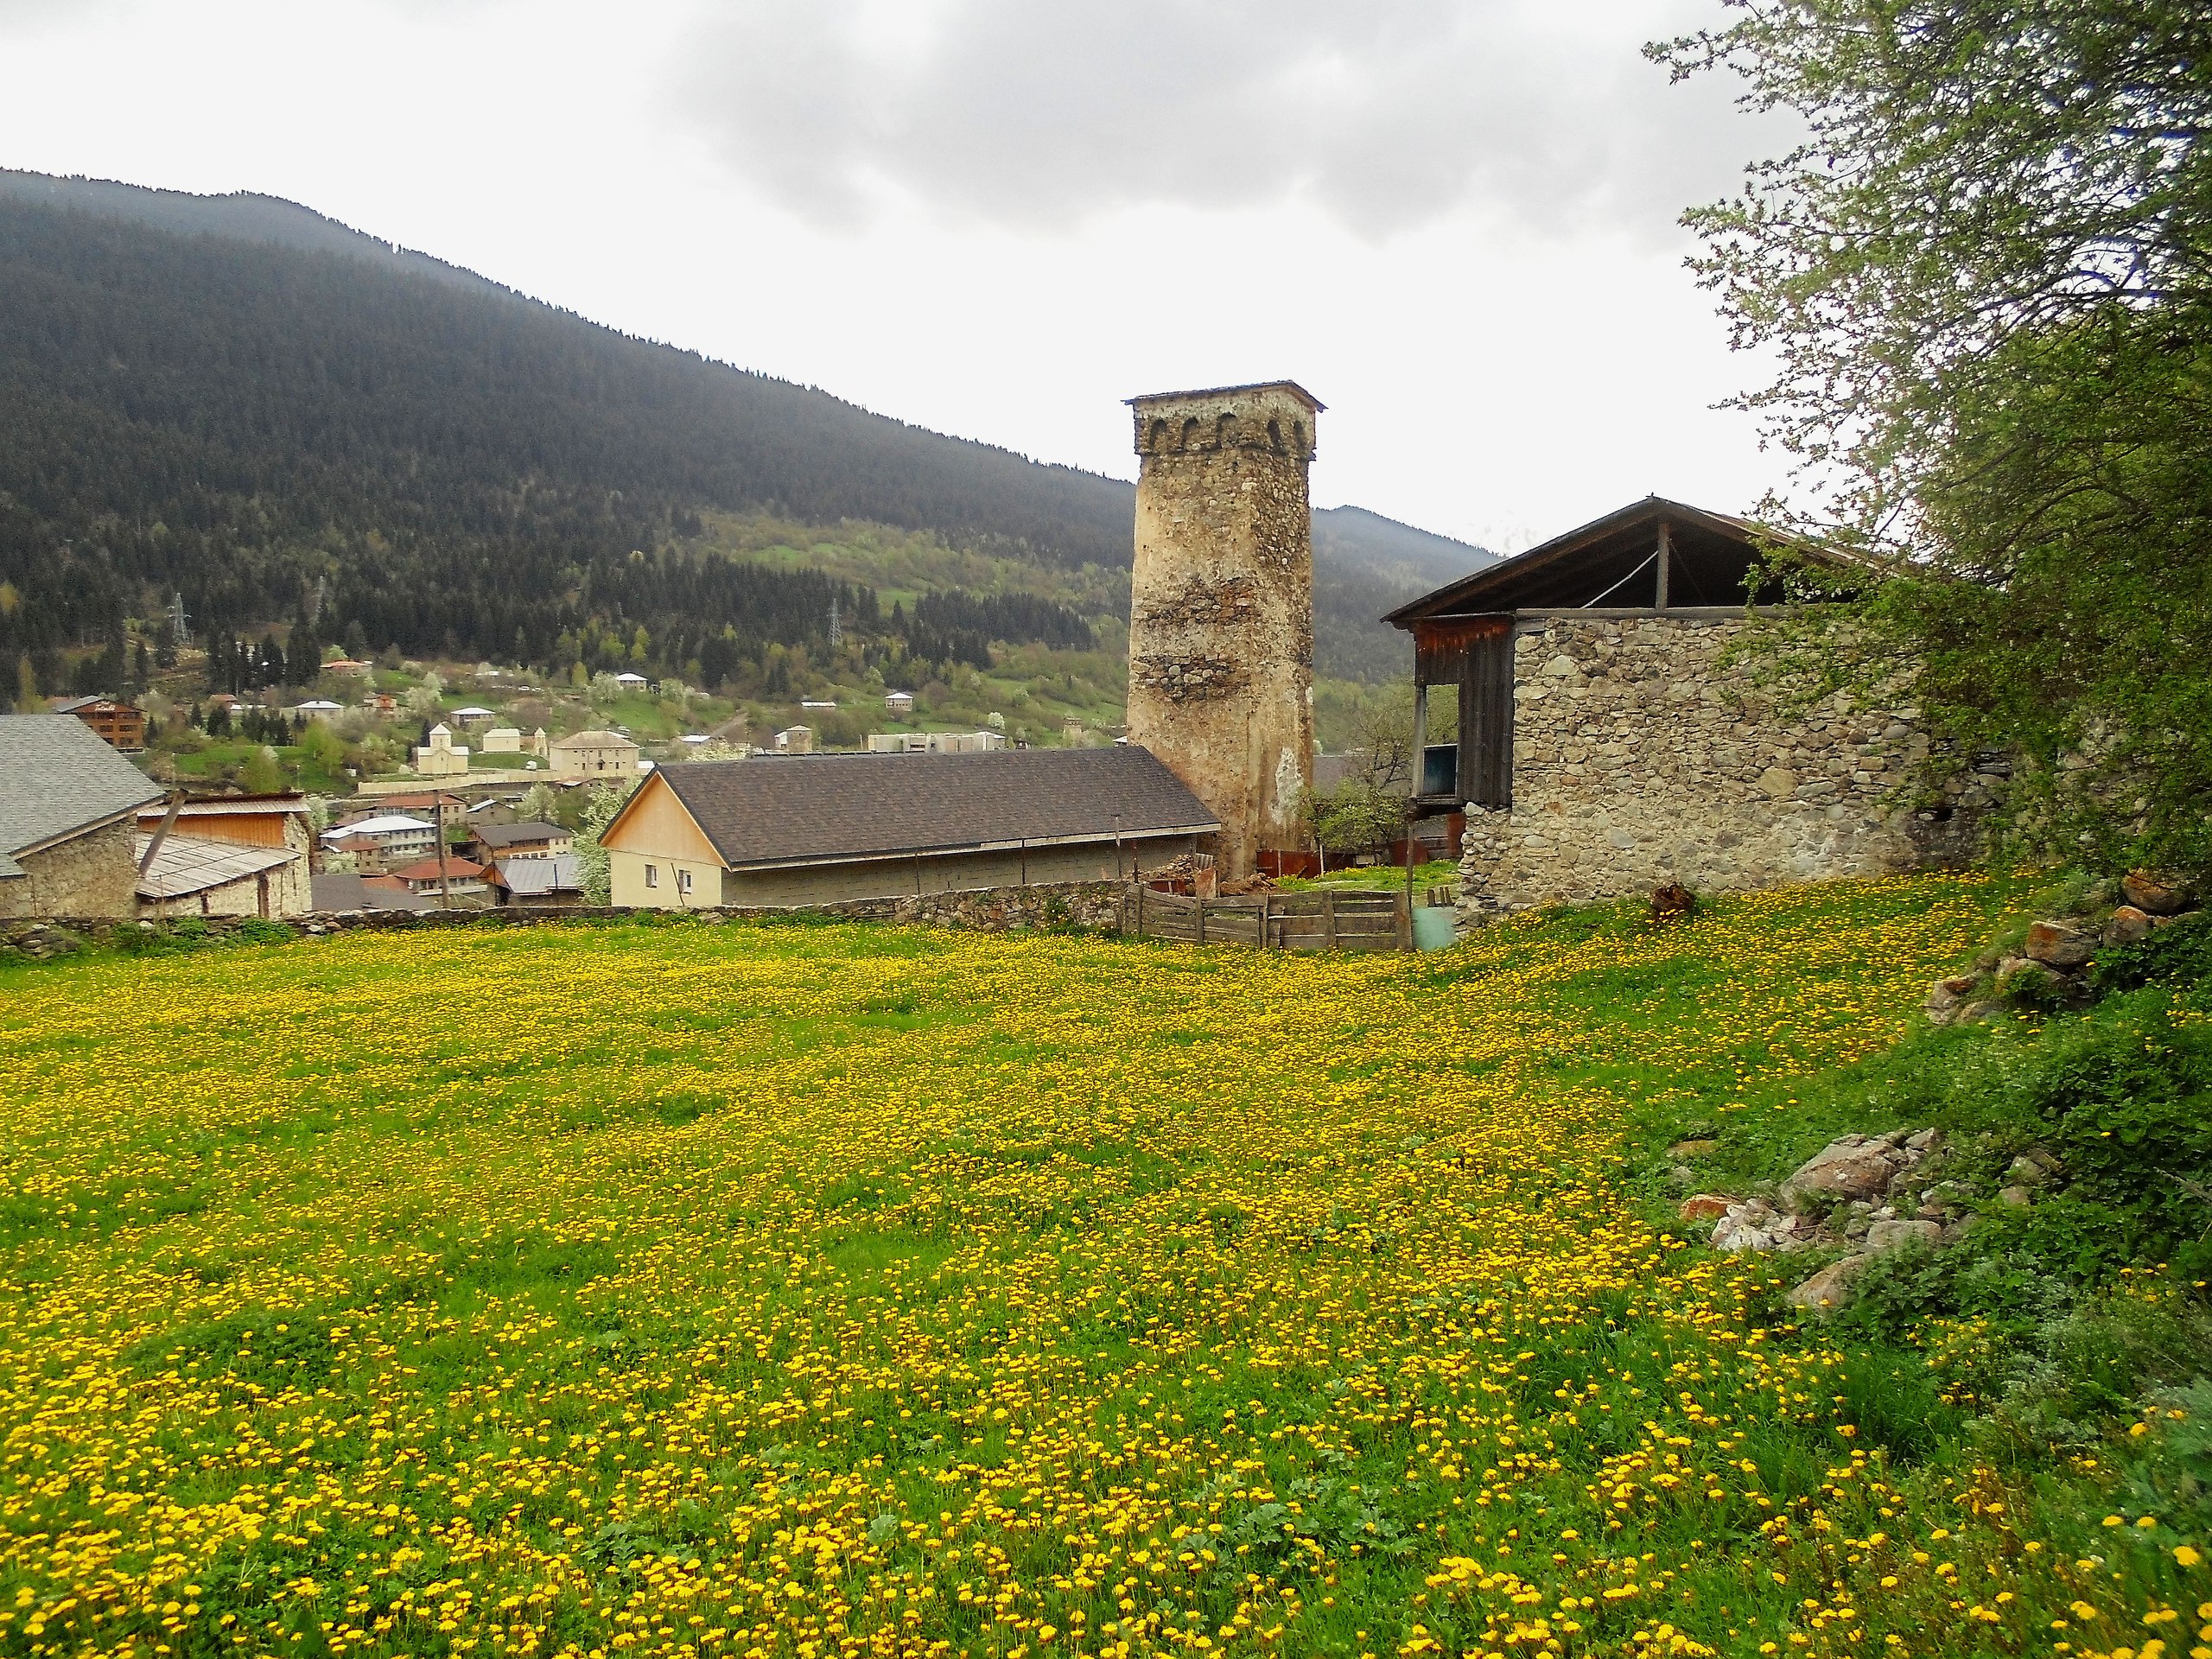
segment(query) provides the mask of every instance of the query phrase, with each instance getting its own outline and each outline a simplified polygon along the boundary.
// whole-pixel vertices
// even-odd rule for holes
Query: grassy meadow
[[[0,1654],[707,1654],[768,1659],[908,1655],[1127,1659],[1129,1655],[2022,1655],[2202,1659],[2212,1569],[2130,1492],[2178,1411],[2024,1464],[1983,1454],[1936,1352],[1802,1320],[1780,1295],[1809,1264],[1714,1256],[1674,1216],[1653,1160],[1685,1123],[1749,1123],[1786,1141],[1801,1084],[1904,1038],[1928,982],[1985,940],[2019,896],[2002,882],[1948,875],[1719,900],[1690,926],[1657,932],[1624,910],[1511,921],[1446,954],[1335,957],[844,926],[637,925],[377,935],[0,969]]]

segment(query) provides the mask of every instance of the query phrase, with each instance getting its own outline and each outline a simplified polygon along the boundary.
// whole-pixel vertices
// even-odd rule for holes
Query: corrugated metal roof
[[[0,715],[0,878],[23,874],[13,857],[129,815],[135,808],[161,797],[162,791],[73,715]]]
[[[180,821],[194,817],[273,815],[307,816],[308,810],[304,795],[295,793],[271,795],[212,798],[185,801],[179,812]],[[158,804],[142,809],[137,816],[142,822],[161,818],[167,812],[166,805]]]
[[[162,841],[151,866],[138,878],[137,894],[146,899],[168,899],[198,893],[296,862],[297,855],[287,850],[254,848],[232,842],[209,841],[173,833]],[[135,836],[135,857],[143,861],[153,838],[149,833]]]
[[[659,771],[728,867],[838,861],[844,860],[1173,833],[1211,834],[1220,827],[1211,812],[1149,751],[1134,745],[1097,749],[1037,749],[967,754],[844,754],[671,765]]]
[[[515,895],[524,897],[541,896],[558,891],[576,890],[580,885],[580,861],[577,855],[569,852],[548,857],[511,860],[497,867],[496,880]]]

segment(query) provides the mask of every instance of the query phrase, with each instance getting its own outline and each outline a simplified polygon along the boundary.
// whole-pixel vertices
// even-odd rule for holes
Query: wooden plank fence
[[[1325,887],[1306,892],[1274,892],[1204,899],[1158,891],[1140,885],[1128,887],[1124,897],[1123,931],[1136,936],[1204,944],[1239,944],[1265,949],[1373,950],[1412,949],[1411,910],[1404,892]]]

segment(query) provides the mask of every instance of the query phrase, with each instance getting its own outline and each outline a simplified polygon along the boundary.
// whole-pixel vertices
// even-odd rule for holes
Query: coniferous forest
[[[270,197],[198,197],[88,181],[0,172],[0,696],[20,683],[114,690],[113,664],[148,640],[167,653],[166,612],[180,595],[194,639],[219,646],[229,677],[267,684],[270,628],[303,663],[302,645],[521,662],[553,671],[639,665],[714,684],[768,664],[770,646],[823,644],[830,614],[927,663],[986,664],[993,640],[1086,649],[1092,629],[1070,605],[1030,593],[934,592],[911,604],[884,603],[861,582],[716,550],[702,514],[758,512],[799,524],[878,524],[1046,570],[1125,569],[1130,558],[1131,486],[878,416],[831,396],[618,333]],[[1481,551],[1348,507],[1316,514],[1318,665],[1325,674],[1380,680],[1403,671],[1403,641],[1376,620],[1380,612],[1483,561]]]
[[[868,519],[1051,563],[1128,562],[1128,486],[905,426],[814,391],[626,337],[489,286],[435,282],[352,257],[212,236],[185,236],[47,207],[0,200],[0,655],[52,661],[62,649],[118,638],[126,617],[155,617],[181,592],[194,633],[217,637],[287,620],[334,645],[588,667],[594,639],[626,648],[642,626],[666,672],[696,662],[710,684],[743,656],[823,636],[834,598],[849,626],[882,628],[888,618],[865,588],[692,548],[699,508],[762,508],[809,523]],[[1088,645],[1089,626],[1066,607],[1025,595],[936,594],[899,618],[914,653],[941,661],[984,661],[991,638]]]

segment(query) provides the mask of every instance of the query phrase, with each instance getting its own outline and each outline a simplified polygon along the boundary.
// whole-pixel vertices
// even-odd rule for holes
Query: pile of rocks
[[[84,942],[75,932],[50,924],[37,923],[0,929],[0,960],[10,957],[46,960],[79,950]]]
[[[2120,882],[2120,902],[2100,923],[2083,917],[2039,920],[2031,926],[2019,952],[2002,955],[1987,963],[1989,971],[1948,977],[1933,986],[1923,1006],[1931,1022],[1942,1026],[2000,1018],[2014,1002],[2055,1006],[2085,1003],[2089,995],[2088,975],[2100,949],[2135,944],[2159,927],[2194,914],[2191,894],[2186,887],[2136,870]]]
[[[1974,1223],[1974,1195],[1963,1179],[1944,1177],[1951,1147],[1939,1129],[1841,1135],[1796,1169],[1781,1185],[1772,1198],[1700,1192],[1684,1202],[1680,1211],[1686,1220],[1713,1222],[1711,1247],[1726,1251],[1847,1249],[1850,1253],[1797,1286],[1790,1296],[1800,1306],[1826,1311],[1848,1300],[1852,1281],[1872,1259],[1909,1245],[1941,1249],[1958,1241]],[[2011,1205],[2031,1203],[2036,1189],[2058,1178],[2063,1171],[2056,1156],[2038,1147],[2013,1160],[1996,1200]]]

